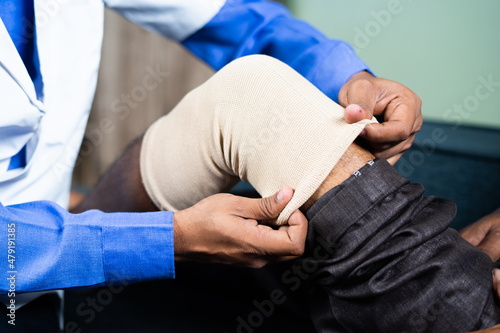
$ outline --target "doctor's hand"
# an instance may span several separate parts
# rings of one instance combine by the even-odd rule
[[[484,251],[494,261],[500,260],[500,209],[497,209],[496,211],[482,218],[478,221],[462,230],[459,234],[473,245]]]
[[[305,217],[300,211],[296,211],[290,218],[287,225],[281,227],[277,230],[257,222],[276,219],[280,213],[293,196],[293,190],[285,186],[281,191],[270,197],[259,199],[252,199],[226,194],[216,194],[205,199],[190,208],[174,213],[174,251],[176,260],[186,260],[228,264],[258,268],[262,267],[272,262],[282,261],[298,257],[303,254],[307,229],[307,221]]]
[[[375,115],[381,124],[372,124],[367,126],[360,136],[368,145],[371,151],[375,156],[387,159],[391,164],[395,164],[405,151],[409,149],[414,141],[415,135],[420,129],[422,125],[421,102],[420,98],[409,89],[399,83],[381,78],[376,78],[366,71],[362,71],[352,76],[339,92],[339,104],[345,107],[345,119],[347,123],[354,123],[364,119],[370,119]]]

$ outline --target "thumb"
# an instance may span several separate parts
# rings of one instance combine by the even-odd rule
[[[364,119],[371,119],[374,113],[377,102],[379,100],[380,88],[376,87],[377,81],[371,74],[365,71],[363,71],[353,75],[341,89],[339,93],[339,104],[346,108],[345,111],[345,121],[350,124],[357,122]]]
[[[353,124],[365,119],[372,119],[373,115],[373,111],[370,107],[363,103],[357,104],[349,104],[345,110],[345,117],[344,115],[345,121],[349,124]],[[366,134],[366,129],[363,129],[360,135],[363,136]]]
[[[346,107],[345,112],[345,121],[349,124],[355,123],[360,121],[364,119],[371,119],[373,116],[373,111],[369,106],[361,102],[357,104],[351,104]]]
[[[500,270],[498,269],[494,269],[493,272],[493,289],[499,300],[500,298]]]
[[[269,220],[276,219],[291,199],[293,196],[293,191],[289,186],[285,186],[278,192],[272,196],[260,199],[250,199],[251,203],[249,206],[248,215],[243,217],[248,218],[259,220]]]
[[[483,240],[477,247],[478,248],[487,254],[492,260],[493,261],[497,261],[500,257],[500,248],[499,244],[500,240],[500,236],[498,235],[497,231],[490,231]]]

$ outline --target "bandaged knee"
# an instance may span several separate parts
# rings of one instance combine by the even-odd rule
[[[295,190],[294,196],[278,217],[277,224],[285,224],[292,213],[299,208],[314,194],[344,153],[367,124],[376,120],[366,120],[353,124],[347,124],[344,119],[344,109],[330,99],[303,77],[287,65],[273,58],[261,55],[253,55],[236,60],[222,69],[206,82],[191,92],[167,115],[161,118],[149,128],[143,140],[140,161],[142,181],[149,196],[159,209],[176,211],[188,208],[207,196],[227,191],[241,179],[250,183],[263,197],[272,195],[287,184]]]

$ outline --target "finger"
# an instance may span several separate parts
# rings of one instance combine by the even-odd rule
[[[490,230],[492,226],[489,222],[488,216],[486,216],[469,226],[460,231],[460,235],[466,240],[474,246],[478,246],[483,240],[486,236]]]
[[[301,245],[304,245],[307,234],[308,222],[302,211],[296,210],[290,217],[288,221],[288,226],[279,231],[285,232],[293,243]]]
[[[498,269],[494,269],[493,272],[493,289],[498,299],[500,300],[500,270]]]
[[[370,111],[369,107],[365,106],[365,108],[357,104],[351,104],[346,107],[345,112],[345,120],[348,124],[352,124],[360,121],[366,119],[370,119],[374,116],[373,115]]]
[[[264,256],[275,257],[275,261],[287,260],[301,256],[303,254],[307,232],[307,218],[299,211],[295,211],[290,217],[288,221],[288,225],[277,230],[267,229],[259,229],[262,233],[261,235],[257,235],[256,241],[254,243]]]
[[[296,243],[299,247],[300,251],[299,250],[300,255],[295,254],[291,256],[281,256],[276,258],[275,262],[282,262],[291,260],[295,259],[303,254],[306,239],[307,235],[308,222],[304,215],[299,211],[297,211],[293,214],[292,214],[288,222],[290,224],[280,227],[280,231],[286,231],[292,241]],[[298,228],[290,230],[290,225],[298,227]]]
[[[410,119],[403,117],[403,119],[391,119],[385,122],[379,123],[372,123],[365,127],[364,133],[361,136],[372,143],[395,143],[403,141],[409,138],[412,133],[409,128]]]
[[[365,140],[366,144],[370,147],[370,149],[375,156],[379,158],[383,158],[389,160],[393,157],[398,156],[398,158],[409,149],[410,149],[415,139],[415,134],[411,134],[409,138],[403,141],[398,143],[378,144],[373,144]],[[395,160],[390,160],[393,161]]]
[[[375,81],[377,80],[368,72],[361,72],[354,75],[341,89],[339,96],[339,104],[346,108],[345,115],[345,119],[347,123],[354,123],[364,119],[371,119],[376,111],[377,103],[379,99],[380,89],[376,87]]]
[[[406,140],[412,134],[417,132],[420,127],[420,121],[414,117],[415,112],[413,103],[409,103],[401,98],[397,97],[389,102],[387,102],[384,114],[384,122],[377,124],[372,124],[366,127],[366,134],[362,136],[368,140],[375,143],[400,142]]]
[[[266,220],[276,219],[284,208],[286,206],[293,196],[293,191],[290,187],[286,186],[272,196],[264,198],[258,199],[239,198],[240,202],[240,216],[247,219]]]
[[[472,225],[460,231],[460,235],[467,241],[474,246],[478,246],[484,238],[487,232],[485,232],[480,228],[474,225]]]
[[[487,254],[493,261],[497,261],[500,257],[500,233],[497,229],[493,229],[488,232],[486,236],[477,247]]]
[[[394,156],[387,158],[387,162],[393,166],[397,163],[399,159],[403,156],[404,152],[402,152]]]

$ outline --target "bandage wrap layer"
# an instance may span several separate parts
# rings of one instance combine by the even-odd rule
[[[141,151],[141,175],[147,193],[160,209],[177,211],[190,207],[205,197],[228,190],[240,179],[250,182],[263,197],[272,195],[286,185],[295,189],[294,197],[281,213],[277,221],[280,225],[286,223],[291,214],[305,203],[319,187],[347,149],[367,124],[376,120],[366,120],[350,125],[344,121],[344,109],[330,99],[304,78],[287,65],[273,58],[261,55],[254,55],[235,60],[217,73],[209,80],[191,92],[167,115],[161,118],[151,126],[145,135]]]

